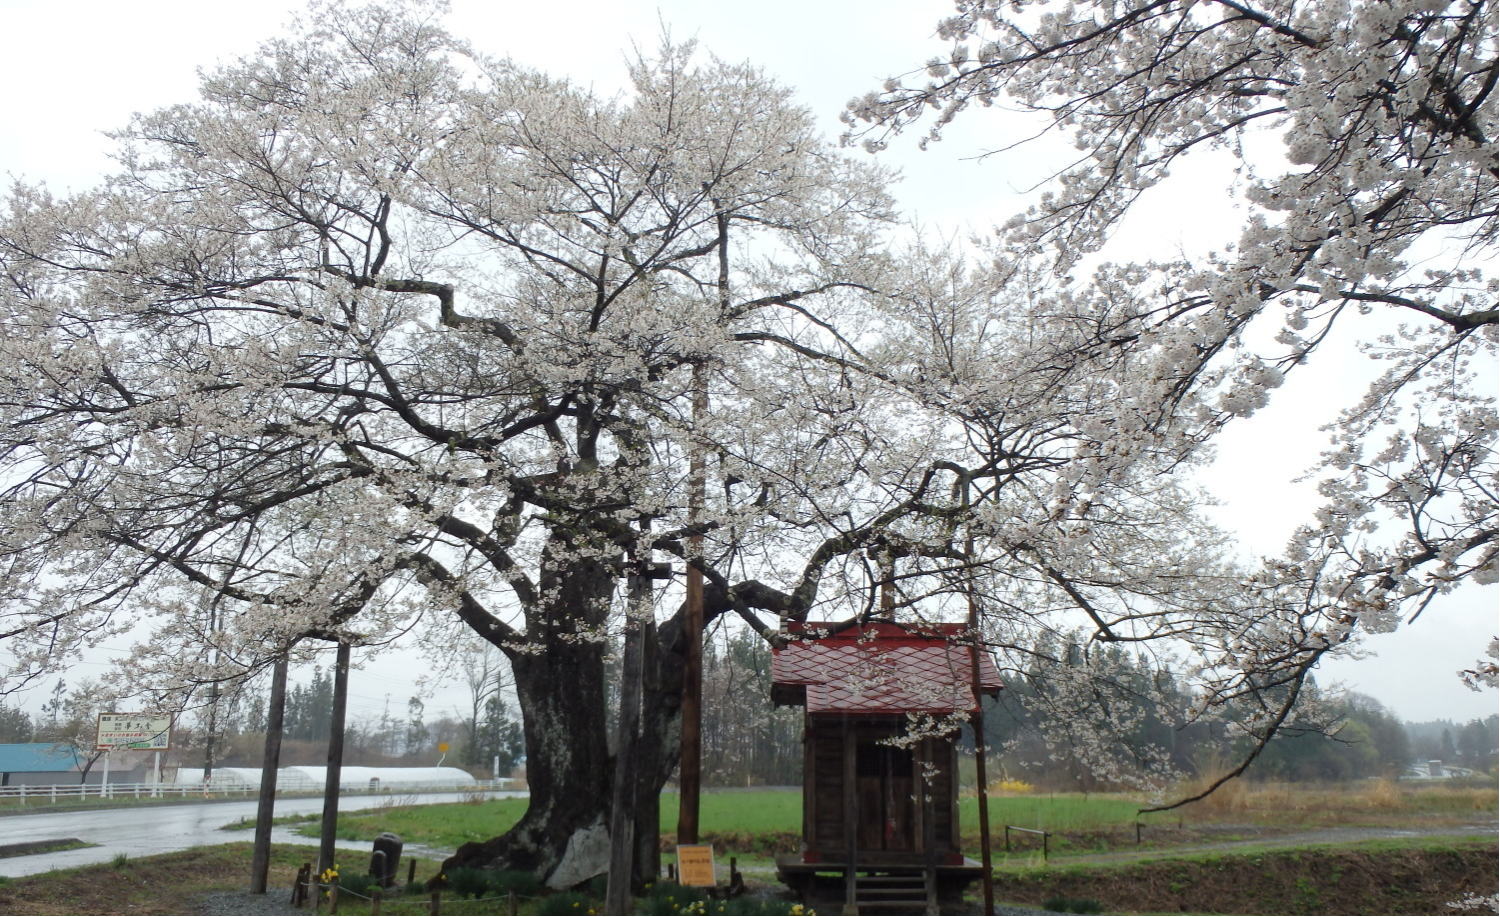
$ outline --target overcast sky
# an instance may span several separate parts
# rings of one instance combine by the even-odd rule
[[[0,25],[9,40],[0,67],[0,173],[48,182],[55,191],[87,189],[110,167],[103,131],[124,125],[132,113],[194,98],[197,70],[251,52],[259,41],[278,33],[298,3],[276,0],[230,3],[178,0],[0,0]],[[838,115],[849,98],[877,88],[886,77],[912,70],[941,49],[932,37],[935,24],[952,6],[939,0],[764,0],[755,4],[698,0],[583,0],[553,4],[499,0],[457,0],[449,26],[477,47],[611,93],[624,81],[623,59],[633,45],[650,49],[665,26],[676,39],[696,37],[704,49],[728,60],[749,60],[795,90],[832,136],[839,131]],[[1314,462],[1325,438],[1317,430],[1360,390],[1368,372],[1361,357],[1329,361],[1277,392],[1269,409],[1221,437],[1218,461],[1202,479],[1222,503],[1211,511],[1215,519],[1241,536],[1247,558],[1278,552],[1293,528],[1308,516],[1312,486],[1292,482]],[[1473,663],[1496,630],[1496,590],[1472,588],[1435,603],[1414,626],[1371,640],[1372,658],[1326,663],[1318,676],[1372,695],[1408,720],[1467,719],[1496,712],[1496,692],[1473,693],[1454,674]],[[1029,128],[999,112],[974,111],[942,143],[921,154],[908,139],[879,157],[905,173],[896,192],[903,206],[930,227],[951,232],[982,230],[1008,217],[1050,164],[1046,155],[976,157],[1022,137]],[[1209,178],[1222,162],[1176,168],[1173,187],[1148,196],[1115,240],[1115,257],[1192,255],[1227,239],[1236,219],[1234,207]],[[423,667],[405,659],[374,664],[353,677],[351,717],[379,716],[387,694],[393,714],[400,715]],[[461,706],[463,691],[442,689],[426,705],[432,715]],[[102,663],[93,662],[73,680],[102,672]],[[25,700],[35,710],[40,691]]]

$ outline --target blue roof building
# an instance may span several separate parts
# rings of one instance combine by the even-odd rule
[[[18,743],[14,744],[0,744],[0,786],[19,785],[40,785],[60,783],[77,783],[85,761],[81,760],[76,750],[69,746],[50,743]]]

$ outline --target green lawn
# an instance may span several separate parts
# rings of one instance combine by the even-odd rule
[[[1053,833],[1052,850],[1098,850],[1135,842],[1134,825],[1138,820],[1147,825],[1144,838],[1148,846],[1188,843],[1195,831],[1216,830],[1220,839],[1225,828],[1209,829],[1215,825],[1252,825],[1284,829],[1363,824],[1454,825],[1495,818],[1495,792],[1491,789],[1409,790],[1352,785],[1348,787],[1262,787],[1230,795],[1212,807],[1193,806],[1138,818],[1139,799],[1129,795],[1069,793],[991,796],[989,808],[993,837],[1002,838],[1006,824]],[[447,849],[497,836],[517,821],[525,811],[525,798],[393,808],[340,815],[340,836],[366,842],[382,831],[395,831],[409,843]],[[794,790],[711,791],[702,796],[700,822],[703,836],[726,850],[762,856],[795,850],[801,833],[801,793]],[[966,848],[977,848],[978,824],[976,799],[969,797],[960,802],[961,831]],[[679,810],[676,793],[662,795],[661,826],[664,835],[674,834]],[[1018,852],[1040,845],[1034,836],[1016,836]],[[305,833],[316,834],[316,816],[309,816]]]
[[[525,810],[526,800],[513,798],[480,802],[400,807],[340,815],[340,836],[352,840],[369,841],[382,831],[393,831],[411,843],[453,849],[466,842],[485,840],[503,832],[518,820]],[[997,797],[990,800],[991,826],[998,835],[1006,824],[1052,832],[1122,830],[1134,824],[1139,803],[1122,796],[1058,794],[1017,797]],[[750,837],[777,836],[794,838],[801,835],[802,803],[800,791],[763,791],[706,792],[701,798],[700,823],[703,834],[735,839],[740,846]],[[661,807],[661,828],[666,835],[675,832],[678,815],[678,795],[664,792]],[[977,802],[971,798],[961,802],[961,824],[964,835],[978,834]],[[316,835],[316,816],[307,817],[314,822],[302,831]]]

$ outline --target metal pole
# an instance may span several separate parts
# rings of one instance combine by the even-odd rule
[[[253,846],[250,892],[263,895],[267,889],[270,852],[270,844],[283,724],[288,664],[287,655],[281,654],[274,664],[267,712],[265,741]]]
[[[348,687],[348,676],[351,648],[348,642],[339,640],[335,668],[333,706],[331,718],[320,840],[319,874],[333,866],[338,813],[339,793]]]

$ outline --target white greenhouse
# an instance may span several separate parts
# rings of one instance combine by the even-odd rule
[[[477,781],[470,774],[456,767],[379,767],[345,766],[341,768],[339,783],[342,790],[362,790],[377,791],[427,787],[464,787],[477,785]],[[277,786],[284,791],[294,791],[300,789],[321,789],[326,783],[327,768],[323,766],[294,766],[280,769]]]
[[[476,785],[477,781],[465,771],[454,767],[376,767],[346,766],[341,769],[340,788],[344,791],[398,791],[409,788],[462,788]],[[279,792],[320,792],[325,785],[327,768],[323,766],[292,766],[278,769],[277,788]],[[209,785],[215,789],[259,788],[261,781],[261,769],[248,767],[220,767],[214,769]],[[183,787],[203,784],[203,768],[178,767],[174,780],[170,775],[167,781]]]

